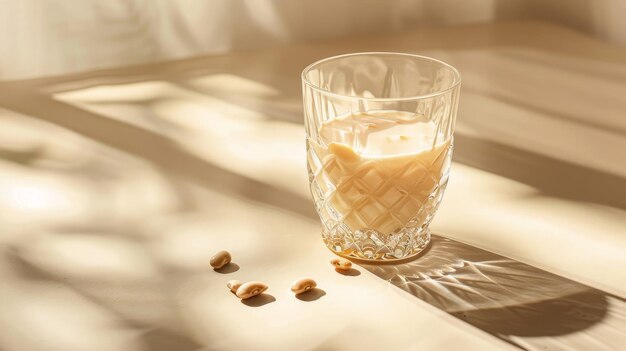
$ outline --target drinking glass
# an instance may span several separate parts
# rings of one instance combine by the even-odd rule
[[[340,256],[378,262],[402,260],[418,254],[430,241],[429,225],[435,214],[447,184],[453,146],[453,135],[460,90],[460,74],[453,66],[432,58],[403,53],[371,52],[349,54],[322,59],[305,68],[302,75],[307,152],[307,167],[313,201],[322,223],[322,239],[329,249]]]

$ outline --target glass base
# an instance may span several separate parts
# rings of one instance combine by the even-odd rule
[[[342,234],[341,236],[333,235],[324,230],[322,234],[323,240],[326,245],[333,253],[346,258],[369,263],[379,263],[405,261],[413,258],[421,253],[428,245],[431,239],[430,231],[426,228],[405,228],[405,229],[395,233],[386,236],[373,230],[351,232]],[[342,239],[338,240],[340,236]]]

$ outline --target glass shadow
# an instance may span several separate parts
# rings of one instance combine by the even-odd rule
[[[623,299],[520,262],[453,240],[437,235],[433,235],[431,244],[421,256],[410,262],[398,265],[361,265],[366,269],[420,299],[466,322],[522,349],[533,350],[558,349],[581,349],[610,350],[617,349],[626,343],[626,303]]]

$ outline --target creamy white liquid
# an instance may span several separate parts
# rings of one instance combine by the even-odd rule
[[[445,140],[435,124],[419,116],[405,112],[390,111],[362,114],[354,114],[334,119],[322,125],[319,136],[326,142],[327,147],[315,145],[316,152],[322,161],[322,175],[328,190],[332,187],[336,188],[329,200],[334,209],[343,216],[343,220],[353,231],[362,230],[375,230],[386,235],[405,226],[408,221],[430,211],[420,211],[437,185],[443,173],[450,140]]]

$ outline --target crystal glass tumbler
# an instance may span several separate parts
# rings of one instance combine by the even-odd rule
[[[427,246],[430,240],[429,225],[441,200],[447,183],[453,145],[453,135],[461,81],[459,72],[453,67],[436,59],[403,53],[372,52],[351,54],[332,57],[313,63],[302,71],[303,93],[307,149],[307,164],[312,196],[323,227],[322,234],[323,240],[330,250],[344,257],[376,261],[391,261],[405,259],[417,254]]]

